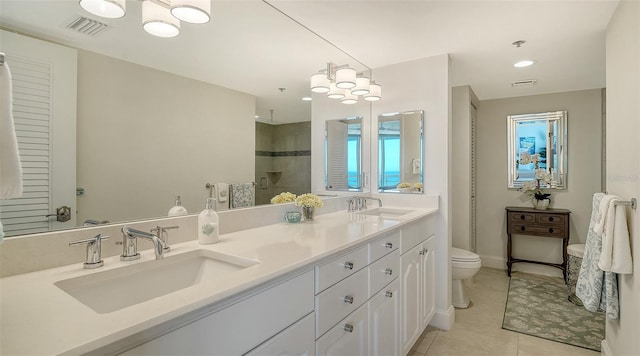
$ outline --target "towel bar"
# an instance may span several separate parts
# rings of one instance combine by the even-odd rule
[[[625,206],[629,206],[634,210],[638,209],[637,208],[637,199],[635,198],[633,198],[629,201],[615,201],[614,204],[617,205]]]

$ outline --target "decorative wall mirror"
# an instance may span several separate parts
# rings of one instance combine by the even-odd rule
[[[382,114],[378,118],[378,191],[388,193],[406,193],[419,194],[423,193],[423,149],[424,145],[423,124],[423,110]]]
[[[325,158],[325,186],[326,190],[339,191],[362,191],[363,182],[362,161],[362,117],[358,116],[335,120],[327,120],[325,130],[325,144],[324,148]]]
[[[507,116],[508,146],[508,155],[507,159],[508,171],[508,188],[519,188],[524,182],[536,179],[536,170],[539,176],[546,173],[550,178],[548,183],[541,179],[540,186],[545,188],[560,189],[566,189],[567,179],[567,111],[556,111],[543,113],[512,115]]]

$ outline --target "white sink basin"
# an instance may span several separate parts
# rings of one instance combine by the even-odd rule
[[[185,253],[165,256],[164,260],[153,260],[64,280],[56,282],[56,286],[98,313],[103,314],[115,311],[202,283],[215,283],[223,278],[227,278],[229,274],[260,263],[252,260],[207,250],[195,250]]]
[[[386,218],[399,218],[407,214],[414,212],[415,210],[408,209],[386,208],[377,208],[375,209],[369,209],[362,212],[356,213],[358,214],[383,217]]]

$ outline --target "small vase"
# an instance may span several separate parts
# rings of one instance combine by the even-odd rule
[[[550,199],[548,198],[540,200],[533,198],[531,201],[534,209],[539,210],[545,210],[549,207],[550,201]]]
[[[314,220],[315,207],[303,206],[302,208],[302,212],[305,220],[308,221]]]

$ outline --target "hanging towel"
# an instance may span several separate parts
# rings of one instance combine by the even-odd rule
[[[620,200],[616,195],[603,194],[602,200],[600,201],[600,205],[597,211],[592,212],[592,217],[596,219],[595,220],[594,231],[599,235],[603,234],[605,230],[605,226],[607,222],[607,218],[609,214],[609,208],[613,206],[611,203],[614,199]],[[595,217],[593,217],[593,214],[595,214]]]
[[[0,65],[0,199],[8,199],[21,197],[23,192],[22,172],[14,123],[12,112],[12,90],[11,75],[8,63],[5,62],[4,65]]]
[[[255,183],[250,183],[230,184],[230,191],[231,193],[230,198],[230,207],[233,208],[249,207],[255,205]]]
[[[224,210],[228,210],[229,208],[229,185],[226,183],[215,183],[216,190],[217,208],[218,211]]]
[[[626,208],[621,205],[615,205],[615,202],[621,199],[616,198],[611,200],[609,204],[602,244],[602,251],[599,260],[598,267],[605,272],[611,272],[621,274],[632,274],[632,260],[629,235],[626,217]]]
[[[593,194],[592,213],[588,231],[583,259],[576,286],[576,295],[582,301],[585,308],[590,311],[595,312],[599,309],[605,310],[608,320],[614,320],[618,319],[619,313],[619,306],[617,282],[617,276],[611,272],[605,272],[599,268],[598,264],[602,249],[603,236],[595,231],[596,225],[599,221],[601,217],[601,205],[606,195],[602,193]]]

